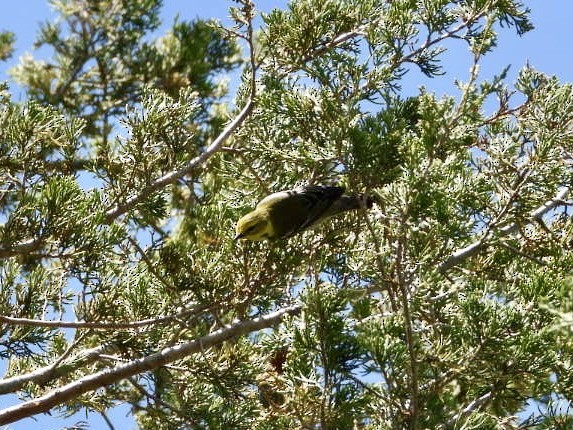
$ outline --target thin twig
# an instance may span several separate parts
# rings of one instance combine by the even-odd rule
[[[214,304],[209,304],[187,309],[174,315],[169,315],[130,322],[92,322],[70,321],[53,321],[11,317],[0,315],[0,322],[12,325],[40,327],[63,328],[103,329],[104,330],[130,329],[157,324],[165,324],[178,319],[203,312],[214,306]]]
[[[517,255],[519,255],[534,262],[535,263],[541,266],[545,266],[548,264],[547,263],[540,259],[534,256],[528,254],[506,243],[500,241],[499,246],[508,250]]]
[[[409,429],[414,430],[418,427],[419,405],[419,392],[418,369],[416,350],[414,343],[414,336],[412,328],[412,316],[410,310],[409,303],[410,297],[404,272],[405,268],[404,264],[405,252],[403,241],[405,234],[401,234],[397,244],[396,255],[396,269],[401,298],[406,341],[409,356],[410,366],[410,379],[409,383],[411,396],[409,410],[410,416]],[[405,218],[402,223],[402,227],[407,224]]]
[[[342,33],[335,37],[329,41],[319,46],[313,50],[306,56],[302,60],[303,64],[317,57],[323,53],[331,49],[335,48],[348,41],[354,38],[365,35],[366,26],[361,24],[357,29]]]
[[[488,402],[493,394],[491,390],[485,394],[474,400],[468,404],[465,408],[451,418],[446,422],[446,427],[449,427],[456,423],[457,421],[466,416],[472,412],[476,410]]]
[[[100,411],[100,414],[108,426],[110,430],[115,430],[115,428],[112,422],[104,411]]]
[[[185,416],[186,414],[181,410],[170,404],[166,402],[156,395],[150,393],[142,386],[134,380],[135,379],[131,377],[126,379],[138,392],[149,400],[153,400],[155,404],[163,407],[171,412],[178,414],[180,416]]]
[[[51,364],[52,371],[53,370],[55,370],[65,359],[69,357],[69,356],[75,348],[75,347],[81,343],[86,336],[88,332],[84,332],[79,335],[72,343],[56,361]]]
[[[131,237],[128,237],[128,240],[132,245],[137,250],[147,267],[147,269],[168,291],[173,292],[177,292],[177,289],[165,279],[165,277],[160,274],[156,269],[156,264],[148,257],[146,252],[142,249],[136,240]]]
[[[382,253],[382,249],[380,241],[375,231],[373,226],[368,217],[366,217],[365,222],[368,229],[374,245],[375,251],[375,258],[379,273],[383,274],[387,271],[386,266],[384,262],[381,257]],[[393,312],[397,312],[398,308],[395,296],[394,287],[391,282],[385,282],[384,286],[390,300],[391,307]],[[377,285],[374,289],[366,289],[366,294],[371,294],[377,292],[381,290]]]

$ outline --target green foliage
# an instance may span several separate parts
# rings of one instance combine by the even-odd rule
[[[0,61],[5,61],[10,58],[13,52],[13,46],[15,39],[15,35],[11,32],[4,31],[0,33]]]
[[[176,361],[157,365],[128,378],[105,381],[96,391],[60,400],[61,413],[104,412],[120,402],[130,403],[138,428],[337,429],[472,429],[529,428],[568,428],[570,417],[552,402],[573,400],[572,342],[573,298],[571,279],[573,231],[566,188],[571,186],[573,86],[525,66],[513,90],[506,85],[507,68],[488,81],[478,75],[480,60],[497,46],[499,32],[510,26],[520,35],[532,28],[527,11],[519,1],[410,1],[298,0],[263,17],[260,30],[252,27],[253,4],[242,0],[231,11],[237,25],[225,30],[213,22],[176,20],[164,36],[151,37],[159,27],[160,1],[51,1],[61,19],[42,25],[37,45],[52,48],[54,56],[44,61],[26,58],[11,73],[26,87],[29,101],[13,103],[6,85],[0,89],[0,335],[0,354],[17,383],[0,379],[0,390],[31,398],[50,393],[57,397],[63,385],[108,375],[122,365],[144,362],[160,350],[197,340],[296,303],[301,310],[264,330],[229,338]],[[235,221],[267,194],[303,183],[345,185],[349,193],[367,193],[377,202],[371,211],[340,216],[288,240],[258,243],[233,242]],[[468,47],[469,81],[456,83],[458,92],[439,98],[425,88],[407,99],[399,94],[404,73],[422,73],[435,78],[449,78],[441,54],[455,42]],[[244,67],[234,106],[229,100],[225,79],[238,65]],[[245,118],[222,143],[214,139],[242,108]],[[528,403],[537,402],[543,410],[527,419],[522,412]],[[13,41],[7,36],[0,40],[0,57]],[[57,321],[77,321],[69,329]]]

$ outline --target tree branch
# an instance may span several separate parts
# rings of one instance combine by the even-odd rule
[[[155,353],[119,366],[88,375],[71,383],[55,389],[40,397],[5,409],[0,410],[0,425],[5,425],[36,414],[48,411],[52,408],[86,393],[117,382],[123,379],[148,371],[198,352],[229,339],[255,331],[270,327],[280,322],[286,314],[297,314],[300,310],[299,304],[278,310],[265,316],[251,320],[239,321],[193,341],[167,348]]]
[[[0,395],[5,394],[12,393],[22,388],[25,384],[30,383],[41,385],[53,379],[67,374],[73,371],[87,361],[94,359],[107,350],[114,347],[110,344],[104,344],[97,347],[81,351],[66,361],[73,364],[60,366],[55,369],[53,363],[26,374],[7,378],[0,381]]]
[[[482,237],[481,239],[451,254],[439,267],[440,273],[444,273],[450,269],[460,264],[465,260],[475,255],[489,244]],[[532,222],[541,220],[543,216],[551,210],[561,205],[566,204],[564,201],[568,195],[570,190],[569,187],[564,187],[556,196],[556,197],[546,202],[534,211],[529,214],[529,222]],[[516,222],[499,229],[499,235],[503,237],[518,231],[519,226]]]
[[[187,309],[174,315],[169,315],[130,322],[106,322],[90,321],[86,322],[78,321],[53,321],[11,317],[0,315],[0,322],[11,325],[40,327],[61,328],[94,329],[114,330],[123,329],[131,329],[156,324],[162,324],[208,310],[214,305],[210,304]]]
[[[0,258],[5,258],[21,254],[26,254],[39,249],[41,245],[42,239],[38,237],[26,240],[13,245],[9,247],[0,247]]]
[[[345,42],[360,36],[364,36],[366,33],[366,26],[361,24],[357,29],[340,34],[335,37],[329,41],[318,46],[314,49],[306,56],[302,59],[302,63],[305,63],[319,56],[323,53],[329,50],[337,47]]]
[[[216,139],[206,148],[204,152],[190,161],[180,169],[170,172],[154,181],[143,189],[137,194],[129,198],[124,202],[112,208],[106,212],[105,224],[111,224],[115,219],[124,214],[155,192],[164,187],[175,182],[180,178],[188,174],[198,166],[204,163],[219,150],[222,145],[226,140],[243,122],[250,114],[254,105],[253,99],[251,97],[237,116],[230,122]]]
[[[448,427],[453,425],[460,419],[474,411],[478,409],[483,405],[489,401],[493,394],[491,390],[485,394],[469,403],[465,408],[458,413],[454,415],[451,419],[447,421],[446,426]]]

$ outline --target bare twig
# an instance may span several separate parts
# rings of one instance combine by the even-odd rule
[[[148,392],[145,388],[135,381],[133,377],[127,378],[127,379],[131,384],[140,394],[148,399],[152,400],[157,405],[159,405],[173,413],[175,413],[181,416],[185,416],[185,412],[171,404],[166,402],[158,396]]]
[[[0,425],[5,425],[36,414],[48,411],[54,407],[88,392],[92,391],[138,374],[155,369],[166,364],[183,358],[207,348],[238,336],[270,327],[278,323],[288,314],[297,314],[300,310],[300,306],[296,305],[281,309],[263,317],[251,320],[239,321],[198,339],[172,347],[167,348],[155,353],[130,362],[83,377],[71,383],[55,389],[40,397],[5,409],[0,410]]]
[[[382,253],[382,249],[381,242],[373,226],[368,217],[365,217],[365,222],[371,236],[375,251],[375,258],[379,273],[383,274],[387,272],[386,265],[381,257]],[[366,294],[371,294],[375,292],[381,291],[383,289],[387,291],[388,296],[390,300],[391,308],[393,312],[398,312],[398,307],[395,295],[394,285],[390,282],[385,282],[384,286],[381,288],[377,285],[371,289],[367,288],[365,291]]]
[[[469,19],[465,20],[457,26],[450,30],[443,33],[432,39],[430,32],[424,44],[407,55],[400,57],[395,63],[396,65],[407,62],[412,62],[416,56],[423,52],[434,45],[446,39],[456,37],[463,30],[469,27],[483,17],[487,13],[487,9],[485,6],[481,11],[473,16]]]
[[[100,414],[108,426],[110,430],[115,430],[115,427],[112,422],[104,411],[100,411]]]
[[[532,255],[530,255],[514,247],[507,243],[501,242],[500,241],[499,246],[508,250],[515,254],[523,257],[541,266],[545,266],[548,264],[547,263],[540,259]]]
[[[60,357],[54,362],[51,365],[52,370],[55,370],[62,362],[68,358],[76,347],[83,341],[86,336],[88,332],[84,330],[84,332],[78,335],[77,336]]]
[[[163,276],[157,271],[156,266],[153,261],[151,261],[147,254],[140,246],[136,240],[131,237],[128,237],[128,240],[134,247],[138,252],[146,265],[147,269],[168,291],[173,292],[177,291],[176,287],[167,281],[166,277]]]
[[[302,60],[303,64],[317,57],[323,53],[331,49],[335,48],[348,41],[357,37],[366,35],[366,26],[362,25],[356,29],[348,32],[342,33],[338,35],[329,41],[317,47],[313,50],[305,57]]]
[[[214,305],[210,304],[208,305],[203,305],[188,309],[173,315],[160,316],[158,317],[130,322],[95,322],[43,320],[11,317],[0,315],[0,322],[11,325],[58,328],[71,328],[94,329],[112,330],[123,329],[129,329],[158,324],[165,324],[175,320],[208,310]]]

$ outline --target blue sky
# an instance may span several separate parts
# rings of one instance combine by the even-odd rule
[[[530,0],[523,2],[532,9],[531,17],[536,29],[520,38],[513,31],[503,31],[499,41],[499,46],[495,51],[484,58],[481,67],[481,77],[490,77],[498,73],[507,65],[511,65],[508,84],[512,84],[519,69],[528,63],[537,69],[551,75],[555,75],[563,82],[573,82],[573,54],[568,47],[570,40],[570,27],[573,16],[573,0],[555,0],[542,2]],[[38,30],[38,23],[55,18],[47,0],[21,0],[19,1],[3,1],[0,17],[0,30],[9,30],[16,34],[16,51],[13,59],[5,63],[0,63],[0,81],[10,80],[6,70],[18,63],[18,58],[26,53],[42,56],[33,52],[32,46]],[[442,94],[452,91],[452,84],[455,79],[468,80],[470,59],[462,50],[453,50],[444,57],[443,63],[446,70],[446,75],[433,79],[428,79],[416,71],[411,72],[404,81],[404,92],[409,95],[416,93],[418,87],[423,84],[430,90]],[[227,10],[231,2],[224,0],[164,0],[163,21],[169,25],[177,13],[184,20],[198,17],[219,19],[228,23]],[[83,420],[88,420],[92,429],[108,429],[101,417],[95,415],[87,417],[83,414],[78,414],[70,419],[63,420],[55,416],[39,416],[37,422],[28,419],[9,426],[12,430],[23,430],[32,428],[55,429]],[[116,428],[135,428],[132,418],[127,415],[128,410],[124,407],[115,409],[109,415]],[[284,0],[255,0],[258,9],[267,12],[274,7],[283,7],[288,3]],[[13,396],[2,396],[0,400],[0,409],[18,402]],[[16,86],[11,85],[16,100],[23,98],[23,91]],[[0,365],[0,370],[5,367]]]

